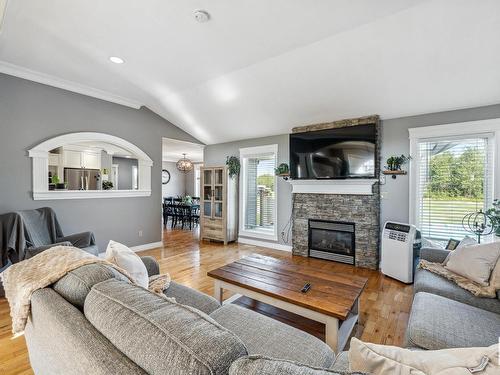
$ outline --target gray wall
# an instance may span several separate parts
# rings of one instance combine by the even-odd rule
[[[278,144],[278,165],[284,162],[288,163],[289,157],[289,139],[288,134],[275,136],[219,144],[206,146],[204,150],[204,166],[220,166],[225,165],[226,156],[239,156],[239,148]],[[291,234],[286,243],[283,239],[281,234],[284,230],[291,217],[292,209],[292,200],[291,185],[282,179],[277,177],[277,194],[278,198],[277,205],[278,242],[282,244],[291,245]]]
[[[382,139],[381,144],[381,167],[383,167],[388,156],[392,155],[409,154],[409,128],[495,118],[500,118],[500,104],[496,105],[459,110],[392,119],[382,121],[381,126]],[[404,176],[398,176],[396,180],[386,177],[386,183],[381,186],[382,197],[381,202],[381,224],[388,220],[404,222],[409,222],[409,194],[408,175]],[[206,146],[204,152],[206,166],[223,165],[227,155],[239,155],[239,148],[278,143],[279,147],[279,162],[289,162],[288,134],[275,136]],[[292,204],[291,185],[281,179],[278,179],[278,237],[290,218]],[[284,243],[281,239],[279,243]]]
[[[184,195],[185,185],[185,177],[183,173],[177,170],[175,162],[167,162],[163,161],[163,168],[169,171],[171,177],[169,183],[162,186],[162,197],[168,197],[172,196],[175,197],[179,195]]]
[[[132,246],[161,241],[161,191],[162,137],[201,143],[189,135],[144,107],[138,110],[6,75],[0,73],[0,213],[46,206],[52,207],[57,213],[64,232],[68,234],[86,230],[94,231],[101,251],[104,251],[108,241],[112,239]],[[133,143],[147,153],[154,163],[152,170],[152,197],[94,199],[51,201],[32,201],[31,161],[26,151],[43,141],[58,135],[80,131],[94,131],[115,135]],[[143,230],[143,236],[139,237],[139,230]]]
[[[392,155],[409,154],[409,136],[408,129],[417,127],[446,124],[495,118],[500,118],[500,104],[461,110],[443,112],[407,117],[385,120],[382,123],[382,145],[381,154],[383,167],[388,156]],[[399,176],[395,179],[387,178],[385,185],[381,185],[381,224],[388,220],[404,222],[408,222],[409,218],[409,175],[404,176]]]
[[[133,159],[118,157],[112,157],[112,164],[118,165],[118,190],[132,190],[132,167],[134,166],[138,167],[138,159]]]

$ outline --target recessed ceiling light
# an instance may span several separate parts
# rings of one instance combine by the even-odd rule
[[[116,64],[120,64],[124,63],[124,60],[121,58],[116,56],[113,56],[109,57],[109,60],[114,63]]]
[[[208,12],[203,10],[196,10],[194,13],[195,18],[197,22],[202,23],[208,22],[210,18],[210,16]]]

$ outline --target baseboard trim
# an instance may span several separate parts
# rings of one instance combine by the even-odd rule
[[[136,252],[153,249],[156,248],[161,247],[163,246],[163,242],[159,241],[160,242],[155,242],[131,247],[129,248],[135,252]]]
[[[289,245],[285,245],[277,243],[270,242],[251,239],[242,237],[238,237],[238,242],[244,244],[253,245],[258,246],[265,247],[277,250],[291,252],[293,247]]]

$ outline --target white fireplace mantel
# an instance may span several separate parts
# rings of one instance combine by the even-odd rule
[[[378,181],[377,179],[347,179],[345,180],[292,180],[288,181],[292,184],[292,193],[328,194],[364,195],[373,195],[372,185]]]

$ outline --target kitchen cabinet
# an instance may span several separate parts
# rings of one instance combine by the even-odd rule
[[[84,168],[89,169],[100,169],[101,165],[101,157],[100,153],[97,153],[83,152],[83,164]]]
[[[50,167],[51,166],[58,166],[61,164],[60,161],[60,154],[53,153],[49,153],[48,162]]]
[[[65,168],[82,168],[83,164],[82,155],[82,151],[64,150],[63,155],[64,162],[63,163]]]
[[[63,163],[65,168],[76,168],[97,169],[101,169],[101,155],[99,152],[81,151],[76,150],[64,149],[63,152]]]

